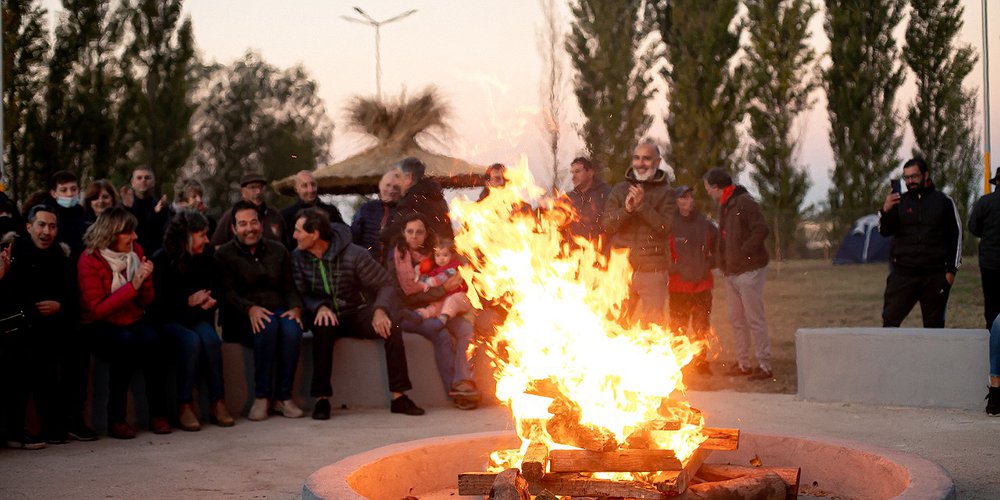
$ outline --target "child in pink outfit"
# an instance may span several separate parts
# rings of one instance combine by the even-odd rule
[[[415,273],[417,282],[421,283],[425,291],[432,287],[440,286],[451,277],[456,275],[461,264],[455,255],[451,240],[443,239],[435,246],[433,259],[429,258],[423,260],[418,267],[417,273]],[[424,319],[436,317],[445,325],[450,319],[461,315],[469,311],[472,307],[467,295],[468,288],[464,281],[460,288],[441,299],[415,311]]]

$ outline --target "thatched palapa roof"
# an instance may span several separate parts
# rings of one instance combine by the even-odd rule
[[[365,194],[378,192],[378,183],[385,172],[402,159],[412,156],[421,160],[427,167],[425,175],[434,179],[447,188],[473,187],[483,185],[484,167],[455,158],[426,151],[417,142],[418,135],[435,140],[434,132],[446,132],[445,120],[448,110],[434,89],[430,88],[411,99],[402,96],[397,103],[388,103],[369,98],[355,97],[347,108],[351,127],[374,137],[377,142],[374,146],[340,162],[319,168],[314,171],[320,194]],[[272,183],[275,190],[286,195],[294,196],[294,175]]]

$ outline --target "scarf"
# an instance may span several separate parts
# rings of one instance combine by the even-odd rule
[[[416,281],[418,276],[415,262],[419,262],[425,257],[417,251],[411,250],[400,252],[397,250],[394,254],[395,267],[398,281],[405,295],[411,295],[424,291],[422,284]]]
[[[139,266],[139,259],[137,255],[134,251],[124,252],[116,252],[106,248],[100,250],[100,254],[108,263],[112,271],[112,280],[111,289],[112,293],[116,291],[123,286],[133,278]]]

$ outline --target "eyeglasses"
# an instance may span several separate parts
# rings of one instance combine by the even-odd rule
[[[906,181],[920,181],[923,176],[922,172],[917,174],[909,175],[904,175],[902,178]]]

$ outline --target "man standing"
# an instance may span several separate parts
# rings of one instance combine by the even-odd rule
[[[765,244],[769,229],[759,206],[743,186],[733,184],[731,176],[724,168],[717,167],[708,171],[704,177],[704,185],[709,196],[719,204],[719,226],[720,235],[716,252],[718,266],[725,277],[725,294],[737,352],[737,362],[726,374],[733,376],[749,375],[751,380],[764,380],[773,378],[772,368],[769,362],[770,352],[763,293],[769,259]],[[750,369],[750,346],[752,338],[759,367]]]
[[[391,219],[395,212],[396,206],[401,196],[401,192],[395,169],[385,173],[378,184],[379,190],[378,199],[365,202],[360,206],[351,223],[351,230],[353,243],[365,248],[374,259],[381,264],[385,262],[385,254],[384,247],[379,238],[381,232]]]
[[[275,241],[284,242],[286,231],[284,220],[279,212],[265,204],[266,180],[262,175],[252,172],[242,175],[240,182],[240,189],[241,201],[249,203],[256,207],[258,212],[258,220],[261,226],[264,237]],[[233,238],[233,208],[223,214],[211,239],[211,244],[217,248]]]
[[[603,233],[598,221],[612,188],[597,175],[591,160],[585,157],[577,157],[572,162],[570,166],[571,179],[574,186],[573,190],[567,194],[576,212],[578,219],[573,221],[570,226],[570,230],[573,235],[584,237],[595,242]]]
[[[166,223],[169,216],[169,204],[166,194],[158,198],[155,193],[155,177],[151,168],[144,166],[134,168],[129,186],[122,186],[120,193],[123,205],[136,217],[138,224],[136,231],[138,236],[138,241],[146,255],[153,255],[161,248]]]
[[[332,226],[326,214],[318,209],[310,209],[300,213],[295,223],[293,235],[298,245],[292,257],[294,281],[305,303],[308,321],[314,333],[313,357],[314,368],[310,395],[318,399],[312,415],[314,419],[325,420],[330,418],[332,355],[335,339],[343,337],[352,337],[384,340],[389,380],[389,388],[392,393],[391,412],[412,415],[421,415],[425,412],[403,393],[413,387],[408,376],[407,363],[401,328],[389,318],[398,299],[393,277],[361,247],[351,243],[350,233],[345,225]],[[363,295],[367,291],[375,299],[370,302]]]
[[[320,200],[318,196],[318,185],[312,172],[304,169],[296,173],[293,186],[297,196],[297,201],[292,205],[281,210],[284,225],[288,232],[288,248],[294,249],[296,244],[290,233],[295,223],[295,217],[300,211],[308,208],[317,207],[326,212],[332,223],[346,224],[337,208]]]
[[[669,293],[670,325],[675,332],[685,335],[694,340],[705,341],[710,331],[710,319],[712,304],[713,277],[711,270],[715,265],[714,247],[718,240],[718,230],[710,220],[697,210],[694,203],[693,190],[690,186],[681,186],[676,189],[678,214],[674,219],[669,241],[672,259],[672,265],[668,287]],[[700,374],[711,375],[706,351],[702,351],[692,362],[692,367]]]
[[[609,236],[612,249],[629,249],[629,259],[633,269],[630,294],[628,315],[632,321],[663,324],[664,318],[664,308],[667,297],[667,286],[669,263],[667,239],[676,210],[675,192],[669,187],[666,173],[658,168],[660,157],[659,149],[651,143],[644,143],[635,148],[630,169],[626,171],[625,180],[613,186],[600,220],[601,226]]]
[[[961,262],[961,225],[955,204],[947,195],[936,189],[930,178],[928,167],[922,158],[913,158],[903,165],[903,179],[908,187],[905,194],[889,192],[880,212],[879,231],[882,236],[893,236],[890,252],[892,267],[886,283],[882,316],[884,327],[899,327],[916,303],[920,303],[924,328],[944,328],[947,303],[952,285]]]
[[[425,177],[426,166],[418,159],[414,157],[408,157],[394,167],[402,194],[401,198],[397,205],[396,212],[387,226],[383,229],[380,238],[386,247],[392,245],[392,239],[402,233],[402,219],[413,213],[421,213],[429,223],[429,228],[438,239],[444,238],[453,239],[454,235],[448,212],[448,206],[445,201],[441,186],[433,180]]]
[[[980,198],[974,206],[969,219],[969,232],[980,238],[979,247],[979,261],[984,299],[984,313],[987,329],[991,328],[994,321],[1000,313],[1000,195],[995,191]],[[1000,170],[990,182],[1000,189]]]
[[[224,293],[221,320],[224,340],[241,343],[253,348],[254,360],[255,399],[248,418],[257,421],[267,419],[269,399],[273,400],[272,410],[290,418],[302,417],[303,412],[292,400],[293,380],[299,357],[300,342],[302,337],[301,300],[292,278],[291,261],[288,251],[278,240],[263,238],[258,206],[246,201],[239,201],[233,206],[231,231],[235,234],[235,238],[217,249],[215,257],[223,278]],[[272,373],[277,375],[276,385]]]

